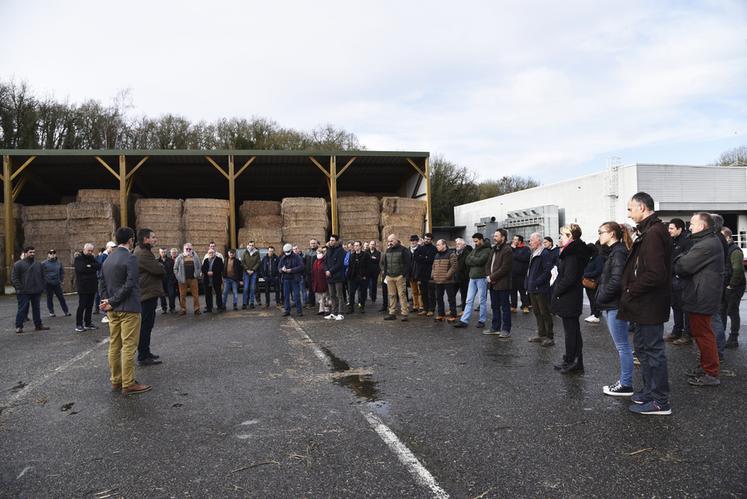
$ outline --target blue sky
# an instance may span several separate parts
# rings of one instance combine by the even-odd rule
[[[605,168],[609,157],[620,157],[624,164],[639,162],[705,164],[715,160],[723,150],[747,144],[747,1],[588,1],[354,2],[332,1],[238,2],[158,1],[102,2],[98,1],[30,2],[7,0],[0,3],[5,34],[0,39],[0,77],[28,81],[38,92],[75,102],[92,97],[109,103],[119,90],[129,88],[135,114],[176,113],[195,120],[232,116],[264,116],[290,127],[308,129],[328,122],[355,132],[369,149],[430,151],[474,170],[483,178],[513,174],[531,175],[545,184]]]

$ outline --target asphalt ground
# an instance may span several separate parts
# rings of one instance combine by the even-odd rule
[[[460,330],[413,315],[408,323],[383,321],[377,304],[340,322],[326,321],[307,310],[304,318],[282,318],[277,309],[231,312],[201,317],[157,316],[151,348],[165,361],[161,366],[137,367],[136,379],[154,386],[152,391],[129,399],[110,391],[106,354],[107,328],[74,334],[72,317],[44,318],[51,331],[14,334],[15,299],[3,296],[0,303],[0,488],[2,497],[494,497],[747,497],[747,452],[745,444],[747,401],[747,341],[738,350],[727,350],[721,387],[692,388],[683,373],[697,363],[693,346],[668,346],[672,416],[641,416],[628,412],[629,400],[603,396],[601,386],[617,381],[617,355],[605,325],[582,325],[586,374],[563,377],[551,367],[562,356],[562,328],[556,319],[556,347],[544,348],[526,341],[534,332],[534,316],[515,313],[512,340],[481,335],[475,327]],[[747,301],[742,302],[743,317],[747,317]],[[76,297],[67,297],[73,311]]]

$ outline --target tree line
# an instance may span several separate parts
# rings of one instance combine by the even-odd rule
[[[331,125],[320,126],[310,131],[302,131],[281,126],[273,120],[261,117],[243,118],[223,118],[210,122],[203,121],[193,122],[182,116],[171,114],[154,117],[132,115],[128,92],[122,91],[108,105],[92,99],[77,104],[59,101],[53,97],[38,97],[26,82],[0,81],[0,148],[9,149],[253,149],[323,151],[336,150],[366,150],[355,134]],[[452,225],[454,206],[540,185],[534,179],[517,176],[505,176],[499,179],[479,181],[473,171],[436,155],[431,162],[432,205],[434,225]]]

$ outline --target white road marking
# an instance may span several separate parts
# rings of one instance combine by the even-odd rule
[[[33,468],[32,466],[26,466],[17,477],[16,480],[20,480],[27,472]]]
[[[370,426],[384,442],[420,485],[430,490],[434,497],[441,499],[449,498],[448,493],[440,487],[434,477],[422,464],[413,453],[382,420],[373,413],[361,408],[360,411]],[[316,344],[301,327],[296,320],[292,318],[291,322],[298,333],[308,344],[316,356],[328,366],[331,366],[331,360]]]
[[[92,348],[79,354],[73,358],[65,362],[53,370],[37,379],[30,382],[24,387],[10,396],[7,402],[12,403],[26,396],[29,392],[47,382],[51,377],[60,373],[66,370],[74,364],[87,356],[102,345],[109,343],[109,338],[106,338],[99,342]]]

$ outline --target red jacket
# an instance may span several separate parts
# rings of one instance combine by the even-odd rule
[[[317,258],[312,265],[311,278],[312,279],[311,290],[316,293],[324,293],[328,291],[327,282],[327,277],[325,273],[324,260]]]

